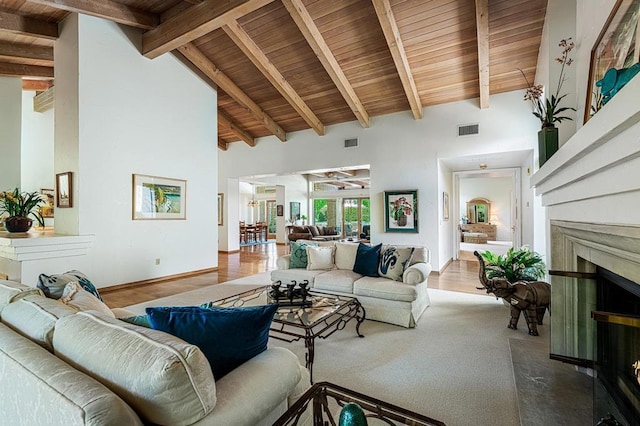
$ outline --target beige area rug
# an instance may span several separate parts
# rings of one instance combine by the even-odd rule
[[[505,426],[519,425],[519,411],[509,341],[513,339],[542,343],[548,339],[548,318],[539,329],[540,337],[528,336],[523,318],[518,331],[508,329],[509,310],[501,301],[491,297],[430,289],[431,305],[419,320],[417,329],[409,329],[373,321],[365,321],[360,328],[365,337],[357,338],[353,321],[342,330],[325,339],[317,339],[315,349],[314,380],[333,382],[439,420],[450,426],[478,425]],[[269,272],[128,307],[132,311],[143,313],[146,306],[196,305],[200,303],[228,296],[269,282]],[[290,348],[304,363],[305,351],[303,342],[287,343],[272,339],[269,344]]]

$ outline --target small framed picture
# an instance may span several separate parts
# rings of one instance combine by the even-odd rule
[[[218,193],[217,203],[218,213],[218,226],[223,226],[223,206],[224,194],[222,193]]]
[[[447,192],[443,192],[443,220],[448,222],[449,218],[449,195]]]
[[[277,205],[276,208],[276,212],[277,216],[284,216],[284,206],[282,205]]]
[[[73,207],[72,186],[72,172],[65,172],[56,174],[56,207],[61,208],[69,208]]]
[[[186,181],[184,180],[152,176],[133,174],[133,186],[132,190],[133,194],[133,219],[186,219]]]

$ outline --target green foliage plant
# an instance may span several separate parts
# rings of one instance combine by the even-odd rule
[[[33,192],[29,193],[25,192],[20,192],[18,188],[16,188],[12,191],[0,192],[0,216],[5,213],[10,217],[16,216],[23,217],[33,216],[37,220],[41,227],[44,227],[44,221],[38,206],[45,202],[37,192]]]
[[[485,269],[488,279],[497,278],[506,278],[510,283],[514,283],[518,281],[534,281],[539,280],[546,275],[546,267],[540,254],[531,250],[525,245],[518,249],[511,247],[505,255],[497,255],[489,251],[482,252],[482,256],[485,262]]]

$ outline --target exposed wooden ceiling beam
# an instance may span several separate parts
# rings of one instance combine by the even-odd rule
[[[475,0],[476,12],[477,41],[478,45],[479,89],[480,87],[480,108],[484,109],[489,107],[489,97],[490,93],[489,84],[489,17],[488,0]]]
[[[0,61],[30,65],[53,66],[53,62],[54,58],[53,53],[53,47],[31,45],[12,43],[0,41]]]
[[[25,17],[15,14],[8,13],[0,11],[0,30],[8,31],[16,34],[53,40],[58,39],[58,27],[56,23],[53,23]]]
[[[19,64],[0,62],[0,76],[17,77],[26,77],[37,78],[39,77],[54,78],[54,72],[53,67],[49,67],[30,65]]]
[[[395,64],[412,111],[414,119],[422,119],[422,104],[417,89],[408,61],[396,22],[390,5],[389,0],[372,0],[377,15]]]
[[[159,23],[159,17],[154,14],[139,10],[112,0],[102,0],[98,1],[92,0],[27,0],[31,3],[35,3],[54,8],[76,13],[80,13],[105,19],[129,26],[148,30],[156,27]]]
[[[370,117],[354,90],[317,27],[313,19],[301,0],[282,0],[282,2],[329,75],[356,117],[363,127],[370,127]]]
[[[53,80],[44,80],[22,79],[22,89],[29,91],[45,91],[53,86]]]
[[[222,150],[223,151],[227,151],[228,149],[228,143],[227,143],[223,140],[220,138],[218,138],[218,148]]]
[[[149,58],[154,58],[179,47],[200,37],[263,6],[272,2],[274,0],[229,0],[225,1],[215,0],[205,0],[200,3],[189,8],[159,25],[154,29],[143,34],[142,43],[142,54]]]
[[[238,22],[235,21],[222,27],[225,32],[280,93],[298,113],[309,126],[319,135],[324,135],[324,125],[297,93],[262,51],[242,28]]]
[[[218,111],[218,125],[229,130],[250,146],[253,147],[255,146],[255,142],[254,138],[245,131],[237,126],[232,120],[219,110]]]
[[[356,176],[357,172],[354,170],[336,170],[335,173],[341,174],[345,176],[352,177]]]
[[[270,131],[283,142],[286,141],[286,132],[245,93],[227,76],[220,70],[195,46],[191,42],[178,48],[178,52],[191,62],[233,99],[239,104],[245,108]]]

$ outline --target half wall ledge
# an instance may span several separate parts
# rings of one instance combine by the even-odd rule
[[[53,259],[67,258],[63,264],[71,264],[76,263],[73,258],[87,255],[92,247],[95,240],[95,235],[67,235],[57,234],[50,228],[43,231],[33,229],[26,233],[10,233],[0,230],[0,274],[7,275],[9,280],[16,281],[35,286],[39,274],[48,270],[48,266],[56,261]]]

